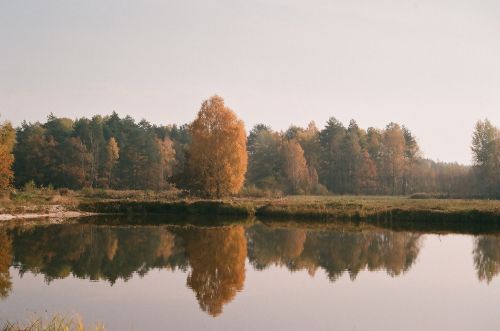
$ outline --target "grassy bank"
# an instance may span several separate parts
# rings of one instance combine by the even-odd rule
[[[324,220],[334,219],[345,220],[386,221],[421,221],[432,222],[445,221],[500,222],[500,201],[477,200],[441,199],[412,199],[405,197],[373,197],[348,196],[344,197],[291,197],[266,204],[256,210],[256,216],[260,218],[307,220],[305,219]]]
[[[85,212],[111,214],[142,214],[146,215],[150,214],[154,215],[163,214],[188,215],[227,216],[244,217],[251,217],[255,212],[254,206],[248,202],[218,201],[201,200],[159,201],[139,201],[117,200],[109,200],[107,201],[84,202],[79,205],[78,209]]]
[[[403,221],[436,224],[440,222],[500,224],[500,200],[431,199],[382,196],[292,196],[274,199],[241,197],[222,200],[206,200],[183,197],[179,192],[173,191],[158,192],[140,191],[88,190],[77,191],[38,189],[30,192],[16,192],[0,198],[0,214],[38,213],[42,216],[54,210],[55,206],[67,210],[107,214],[142,215],[175,215],[184,217],[195,216],[246,218],[256,217],[262,220],[271,220],[275,221],[286,220],[326,222],[332,220],[368,221],[380,224]]]
[[[27,190],[20,190],[0,191],[0,214],[14,214],[37,213],[46,214],[51,212],[55,206],[61,206],[68,210],[78,210],[78,206],[83,203],[105,201],[172,201],[180,199],[181,192],[175,190],[158,192],[150,191],[128,190],[85,189],[78,191],[74,191],[66,189],[38,188],[31,188]]]
[[[424,199],[412,199],[405,197],[364,197],[356,196],[334,197],[294,196],[280,199],[258,199],[242,198],[219,201],[194,200],[161,201],[163,200],[147,201],[114,200],[85,202],[80,204],[79,209],[87,212],[117,214],[166,214],[189,215],[226,216],[251,217],[255,216],[262,220],[270,219],[274,220],[319,221],[339,220],[368,221],[379,223],[385,223],[405,221],[412,222],[437,223],[458,222],[489,223],[500,223],[500,201],[478,200]]]

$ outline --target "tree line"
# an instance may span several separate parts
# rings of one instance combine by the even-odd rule
[[[305,128],[293,126],[284,132],[277,132],[264,125],[257,125],[250,132],[248,140],[249,148],[249,168],[247,178],[248,184],[261,189],[277,189],[294,194],[320,194],[326,192],[341,194],[368,194],[403,195],[418,192],[438,192],[464,195],[470,192],[469,168],[455,163],[441,163],[423,158],[416,138],[407,127],[394,123],[389,123],[384,129],[370,128],[364,130],[352,119],[346,128],[340,121],[332,117],[321,131],[312,122]]]
[[[474,131],[471,150],[472,149],[474,161],[474,177],[480,193],[485,196],[500,198],[500,130],[487,120],[477,122]]]
[[[22,187],[28,183],[59,188],[80,189],[86,187],[99,188],[160,190],[175,187],[211,197],[219,197],[238,193],[243,188],[245,194],[376,194],[405,195],[417,192],[434,192],[459,196],[500,197],[500,131],[487,120],[479,121],[476,125],[471,147],[474,163],[472,167],[451,163],[436,162],[423,157],[416,138],[408,128],[392,122],[382,129],[373,128],[363,129],[352,119],[347,127],[332,116],[321,130],[312,122],[306,127],[292,126],[285,131],[276,131],[264,124],[254,125],[247,137],[243,123],[218,95],[203,102],[196,119],[191,124],[158,126],[144,120],[137,122],[129,116],[121,118],[116,114],[73,120],[50,115],[45,123],[23,123],[16,130],[7,122],[0,127],[0,189],[12,185]]]

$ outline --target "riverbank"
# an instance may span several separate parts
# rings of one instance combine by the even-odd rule
[[[98,214],[141,215],[160,215],[193,216],[245,218],[256,217],[261,220],[311,222],[325,222],[337,220],[366,221],[379,223],[404,221],[434,224],[440,222],[481,223],[500,224],[500,200],[432,199],[414,199],[407,197],[377,196],[293,196],[272,199],[239,197],[221,200],[207,200],[183,197],[169,192],[156,193],[139,191],[96,191],[88,192],[83,191],[62,194],[38,191],[30,194],[19,193],[8,200],[0,201],[0,220],[21,219],[40,217],[70,218]]]
[[[340,220],[387,221],[424,221],[428,222],[445,220],[449,221],[500,222],[500,200],[431,199],[412,199],[407,197],[347,196],[345,197],[293,197],[267,204],[256,210],[256,215],[260,218],[308,220],[306,219],[325,220],[333,219]]]
[[[116,200],[87,202],[79,205],[80,210],[86,212],[112,214],[169,214],[243,217],[256,217],[260,219],[284,220],[309,221],[328,221],[338,220],[392,222],[402,221],[425,222],[477,222],[500,223],[500,200],[462,200],[440,199],[412,199],[405,197],[370,197],[348,196],[343,197],[333,196],[320,197],[312,196],[292,196],[279,199],[259,199],[243,198],[213,201],[204,200],[156,201],[132,201]]]

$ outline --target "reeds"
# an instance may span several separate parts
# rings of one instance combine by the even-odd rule
[[[29,322],[7,322],[2,326],[0,328],[1,331],[104,331],[105,329],[102,324],[98,324],[89,327],[85,325],[81,318],[78,316],[68,317],[58,314],[56,314],[47,319],[40,317],[33,317]]]

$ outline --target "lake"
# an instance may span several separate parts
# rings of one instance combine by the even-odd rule
[[[80,315],[87,324],[102,322],[108,330],[438,330],[500,330],[500,276],[500,233],[453,234],[413,230],[399,231],[362,224],[336,223],[329,225],[302,225],[290,223],[255,222],[216,226],[179,224],[104,225],[87,219],[68,224],[10,225],[0,227],[0,322],[26,320],[35,314],[46,316],[56,313]]]

